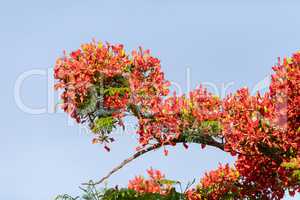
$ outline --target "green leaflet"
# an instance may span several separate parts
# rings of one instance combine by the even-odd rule
[[[300,170],[294,170],[292,176],[296,178],[298,181],[299,183],[300,179]]]
[[[299,183],[300,181],[300,172],[299,165],[297,161],[297,160],[292,159],[290,162],[284,162],[280,165],[283,167],[289,170],[292,170],[292,176],[297,179]]]
[[[80,197],[76,197],[74,198],[68,195],[60,195],[55,198],[55,200],[184,200],[186,199],[184,195],[175,191],[175,189],[172,189],[168,195],[162,195],[155,193],[148,193],[140,194],[133,190],[124,188],[122,189],[106,189],[102,191],[99,191],[94,188],[84,189],[84,193],[80,199]]]
[[[113,96],[118,93],[119,94],[123,95],[130,92],[130,89],[127,87],[111,87],[104,90],[104,92],[105,95]]]
[[[98,103],[102,104],[103,98],[102,90],[103,90],[100,85],[94,85],[90,87],[88,95],[85,99],[83,103],[79,106],[77,112],[82,116],[84,116],[92,113],[96,111],[97,107],[97,103]]]
[[[164,185],[173,185],[181,183],[180,182],[173,180],[165,179],[161,179],[163,180],[159,180],[158,183]]]
[[[93,112],[96,110],[97,102],[96,96],[92,95],[90,97],[85,100],[86,101],[82,103],[79,107],[77,111],[81,116],[83,116]]]
[[[183,140],[188,143],[199,142],[206,138],[203,137],[208,135],[210,136],[214,136],[220,134],[222,128],[220,122],[216,121],[204,121],[200,123],[200,125],[194,128],[186,128],[182,133]]]
[[[95,133],[99,133],[97,132],[103,131],[108,133],[112,132],[113,128],[117,127],[115,125],[116,121],[117,123],[116,118],[115,120],[112,116],[108,116],[106,117],[96,118],[94,122],[92,130]]]
[[[140,194],[132,190],[128,189],[122,189],[118,190],[112,189],[105,192],[102,199],[100,200],[185,200],[184,194],[183,196],[182,194],[176,192],[174,188],[168,195],[162,195],[154,193],[150,193]]]
[[[216,134],[218,134],[221,130],[221,126],[220,122],[216,121],[203,121],[200,125],[200,129],[209,130],[209,133]]]

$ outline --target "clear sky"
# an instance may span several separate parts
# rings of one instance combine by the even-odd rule
[[[300,49],[300,27],[299,12],[300,4],[295,1],[281,0],[263,1],[259,0],[245,1],[155,0],[99,1],[60,1],[56,0],[46,1],[11,1],[1,1],[0,12],[0,50],[2,70],[0,88],[2,92],[0,100],[1,109],[0,144],[0,200],[41,200],[52,199],[57,194],[62,193],[79,194],[78,185],[90,179],[98,179],[134,151],[137,144],[134,135],[134,126],[125,132],[118,131],[118,140],[110,153],[106,153],[101,146],[91,145],[91,136],[79,130],[79,126],[68,122],[66,114],[53,112],[53,101],[57,102],[56,94],[53,99],[51,87],[51,70],[57,57],[61,56],[63,50],[69,51],[94,38],[98,40],[123,43],[128,50],[141,46],[152,49],[153,54],[161,59],[166,76],[170,80],[184,92],[188,90],[190,84],[192,88],[203,82],[220,95],[222,84],[231,85],[230,90],[233,91],[240,87],[247,86],[252,89],[271,72],[271,67],[277,60],[278,56],[290,55]],[[219,162],[233,162],[232,158],[216,149],[210,148],[202,151],[198,145],[193,145],[188,151],[180,146],[170,150],[169,156],[165,157],[161,151],[153,152],[127,166],[109,179],[109,185],[125,185],[129,179],[138,174],[144,174],[145,170],[152,166],[165,172],[169,178],[187,182],[202,176],[205,171],[216,168]],[[31,108],[43,108],[34,114],[26,110],[24,106]],[[21,97],[15,96],[14,88]],[[18,84],[22,77],[28,78]],[[26,75],[34,73],[37,75],[28,77]],[[48,68],[50,72],[49,78],[47,74]]]

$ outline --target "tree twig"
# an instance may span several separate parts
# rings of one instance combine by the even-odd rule
[[[82,183],[82,185],[97,185],[102,183],[107,179],[113,174],[117,171],[124,167],[125,165],[139,157],[153,150],[158,149],[163,146],[161,145],[163,144],[155,144],[149,147],[144,149],[137,152],[132,156],[124,160],[123,162],[113,169],[105,176],[98,181],[97,182],[89,183]]]
[[[157,143],[150,146],[137,152],[133,155],[122,162],[116,167],[111,170],[108,174],[99,180],[100,181],[94,182],[82,183],[82,185],[88,185],[93,186],[98,185],[102,183],[106,180],[113,174],[119,170],[132,161],[141,156],[153,150],[159,149],[160,147],[164,146],[171,145],[171,143],[167,143],[163,144],[161,143]],[[222,143],[220,143],[207,136],[208,137],[201,137],[201,139],[193,141],[192,143],[205,144],[207,145],[216,147],[224,151],[224,144]],[[180,138],[180,139],[174,141],[175,144],[186,142],[184,139]]]

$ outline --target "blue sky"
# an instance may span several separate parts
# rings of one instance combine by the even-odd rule
[[[0,100],[2,114],[0,132],[1,136],[0,145],[0,199],[19,200],[33,200],[52,199],[56,194],[63,193],[77,194],[79,184],[93,178],[97,179],[133,152],[137,144],[134,135],[134,128],[130,128],[125,132],[118,131],[118,141],[113,145],[111,153],[106,153],[101,146],[91,145],[91,135],[81,132],[78,125],[69,123],[66,114],[52,112],[52,101],[57,102],[57,95],[51,96],[51,74],[47,77],[47,71],[51,71],[57,57],[61,56],[63,50],[69,51],[78,48],[81,43],[88,42],[93,38],[114,43],[123,43],[128,50],[141,46],[152,49],[153,54],[161,58],[163,69],[167,78],[180,86],[183,92],[188,91],[189,85],[193,88],[202,83],[216,86],[220,95],[221,84],[231,85],[229,92],[245,86],[253,88],[271,72],[271,67],[277,60],[278,56],[290,55],[300,49],[300,39],[299,2],[286,0],[260,1],[179,1],[174,0],[82,1],[11,1],[1,1],[0,12],[0,52],[2,64],[2,71],[0,88],[2,92]],[[233,162],[232,158],[216,149],[208,148],[202,151],[198,145],[193,145],[188,151],[180,146],[170,149],[170,155],[166,158],[161,151],[153,152],[135,161],[110,178],[109,185],[125,185],[129,179],[138,174],[144,174],[145,170],[152,166],[165,172],[169,178],[180,180],[184,183],[202,176],[205,171],[216,168],[219,162]],[[18,87],[22,103],[31,108],[46,108],[41,114],[32,114],[25,112],[16,101],[14,91],[16,82],[26,72],[34,72],[30,70],[39,70],[40,75],[30,76]]]

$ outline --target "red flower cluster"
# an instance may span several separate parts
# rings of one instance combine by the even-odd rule
[[[142,148],[153,143],[161,145],[175,145],[182,142],[186,147],[188,142],[215,146],[234,155],[238,155],[234,170],[226,165],[206,175],[200,184],[202,188],[214,187],[211,199],[217,199],[217,197],[235,188],[232,184],[238,182],[239,194],[254,198],[271,199],[281,199],[286,189],[293,192],[299,191],[299,183],[293,177],[294,171],[281,165],[300,157],[300,52],[295,53],[292,57],[284,60],[273,67],[274,73],[271,77],[269,91],[252,96],[247,88],[243,88],[223,99],[218,98],[201,87],[191,92],[186,96],[173,96],[166,98],[169,92],[169,82],[165,79],[158,59],[150,55],[150,51],[134,51],[130,54],[126,54],[123,45],[112,45],[93,42],[84,45],[78,50],[57,60],[55,68],[55,77],[58,81],[55,88],[63,90],[62,97],[64,110],[81,123],[88,122],[93,131],[100,135],[97,141],[107,142],[108,135],[117,124],[122,125],[122,118],[128,114],[134,115],[138,121],[138,127],[139,143]],[[138,176],[128,186],[138,191],[149,191],[161,193],[157,179],[161,178],[158,172],[150,171],[150,182]],[[194,194],[197,190],[190,190],[188,194]]]
[[[201,180],[200,184],[196,186],[196,188],[188,190],[186,194],[188,200],[206,200],[211,199],[209,200],[231,199],[242,199],[240,194],[240,190],[239,185],[238,187],[240,177],[238,172],[232,168],[231,168],[227,165],[224,166],[220,165],[218,169],[205,174],[205,177]]]
[[[221,102],[219,98],[212,95],[205,89],[199,86],[199,88],[189,93],[189,97],[183,96],[177,97],[175,93],[174,96],[164,99],[161,103],[156,105],[151,111],[151,118],[141,118],[139,121],[139,128],[138,133],[140,136],[140,142],[143,146],[148,144],[150,140],[154,140],[161,144],[170,144],[175,145],[175,141],[179,139],[184,131],[193,130],[191,129],[198,130],[202,122],[209,121],[214,121],[219,120],[220,114],[220,106]],[[210,130],[206,130],[207,134]]]
[[[55,86],[56,89],[65,89],[61,96],[63,101],[62,108],[79,122],[80,122],[80,117],[78,114],[78,109],[89,97],[89,90],[92,85],[98,85],[103,84],[103,81],[108,81],[113,82],[113,77],[122,76],[125,67],[131,64],[123,48],[123,45],[113,45],[107,44],[103,45],[102,43],[97,44],[94,42],[82,45],[80,49],[71,53],[68,57],[66,54],[63,58],[59,58],[56,62],[54,73],[55,78],[59,81]],[[108,97],[107,101],[115,102]],[[123,100],[119,100],[119,103],[122,104]],[[116,107],[122,107],[121,105]]]
[[[205,174],[205,177],[201,180],[200,184],[195,187],[197,188],[191,188],[184,192],[184,194],[188,200],[216,200],[225,199],[231,197],[241,197],[239,194],[238,181],[240,177],[238,172],[232,168],[227,165],[224,166],[220,165],[218,169]],[[164,195],[168,195],[172,188],[175,186],[167,182],[177,183],[176,181],[172,181],[166,180],[164,175],[162,175],[160,171],[151,169],[147,171],[150,177],[149,179],[145,179],[140,176],[134,178],[133,180],[129,181],[128,189],[136,190],[139,193],[155,193]]]
[[[239,173],[235,170],[232,168],[230,168],[228,164],[224,166],[220,165],[218,169],[205,174],[204,178],[202,179],[200,183],[200,187],[204,188],[208,188],[212,191],[209,194],[212,200],[213,199],[221,199],[219,198],[225,195],[223,194],[227,194],[230,192],[236,193],[237,192],[237,188],[238,187],[233,184],[236,183],[239,178]]]
[[[222,120],[223,134],[226,140],[225,150],[234,154],[239,154],[236,163],[236,167],[243,179],[244,187],[248,189],[248,196],[252,191],[252,196],[259,192],[263,198],[270,199],[281,199],[284,194],[284,190],[288,188],[291,190],[299,190],[299,185],[290,179],[291,173],[280,165],[281,163],[288,162],[292,158],[299,157],[300,133],[300,111],[299,107],[300,103],[299,99],[300,95],[300,62],[299,57],[300,53],[295,53],[292,58],[284,59],[283,63],[279,63],[273,68],[275,72],[272,76],[270,87],[270,91],[268,91],[262,96],[259,94],[251,97],[247,89],[241,89],[235,94],[230,96],[223,100],[223,113]],[[247,187],[255,183],[255,189]]]
[[[164,79],[164,75],[161,71],[160,62],[157,58],[151,56],[149,50],[145,51],[141,49],[132,52],[131,56],[126,54],[122,44],[112,45],[93,42],[91,43],[82,45],[80,49],[57,60],[54,71],[54,76],[58,81],[55,86],[56,89],[64,89],[61,97],[63,101],[62,108],[80,123],[88,122],[92,130],[97,130],[99,137],[93,140],[102,142],[113,141],[107,135],[115,125],[117,121],[119,125],[123,125],[122,118],[129,112],[140,118],[141,112],[150,114],[156,110],[161,102],[163,96],[167,95],[169,83]],[[107,120],[109,116],[117,120]]]
[[[164,73],[161,71],[160,60],[150,55],[150,51],[148,50],[144,51],[140,48],[139,51],[132,51],[132,70],[130,74],[129,80],[131,93],[131,103],[140,106],[143,113],[156,112],[158,109],[158,105],[162,102],[162,97],[168,95],[169,91],[168,87],[170,83],[164,79]]]
[[[138,176],[134,178],[135,179],[129,181],[128,188],[136,191],[140,193],[156,193],[160,194],[165,195],[169,193],[171,188],[172,188],[172,185],[163,183],[163,181],[165,177],[159,170],[155,170],[151,168],[152,169],[147,170],[148,176],[149,174],[149,179],[146,179],[141,176]]]
[[[230,96],[223,100],[223,104],[222,108],[224,109],[222,121],[223,129],[223,133],[226,138],[227,143],[226,144],[227,151],[235,151],[246,154],[254,154],[261,153],[263,146],[269,148],[281,150],[285,152],[291,149],[298,150],[300,143],[299,131],[300,123],[299,117],[300,111],[300,66],[299,57],[300,53],[296,53],[291,59],[285,59],[283,63],[273,67],[275,74],[272,75],[272,80],[270,86],[270,92],[266,92],[262,97],[259,93],[255,96],[250,96],[250,95],[247,89],[241,89],[235,94]]]

